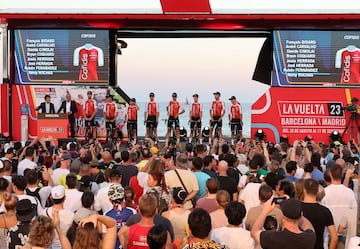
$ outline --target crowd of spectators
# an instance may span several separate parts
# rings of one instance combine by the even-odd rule
[[[161,143],[153,143],[151,139],[128,146],[120,142],[104,144],[92,139],[86,143],[76,140],[57,146],[55,139],[42,138],[23,143],[17,141],[0,144],[0,248],[65,248],[115,249],[122,248],[179,248],[220,248],[239,249],[268,248],[351,249],[360,248],[356,235],[357,217],[359,146],[351,140],[347,144],[335,143],[328,144],[295,140],[291,145],[285,142],[276,144],[248,139],[243,139],[232,145],[214,138],[212,144],[170,143],[161,147]]]

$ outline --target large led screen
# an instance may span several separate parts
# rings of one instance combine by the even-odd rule
[[[72,30],[64,29],[15,29],[14,34],[15,74],[15,83],[20,84],[49,84],[53,83],[57,84],[68,83],[82,83],[109,84],[109,31],[105,30],[80,30],[76,29]]]
[[[324,86],[357,87],[360,85],[360,31],[287,31],[274,31],[273,76],[273,86],[288,86],[311,85],[315,86],[324,85]]]

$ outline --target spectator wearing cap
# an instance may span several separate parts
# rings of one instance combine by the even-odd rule
[[[33,147],[27,147],[25,150],[25,158],[19,162],[17,170],[17,174],[23,176],[26,169],[35,169],[37,165],[33,160],[35,151]]]
[[[28,240],[29,236],[30,228],[30,224],[32,220],[36,215],[36,205],[32,204],[30,200],[26,199],[23,199],[18,201],[16,205],[16,217],[18,221],[18,223],[14,226],[10,228],[8,233],[9,241],[8,247],[9,249],[20,248],[25,245]]]
[[[60,107],[57,112],[58,113],[63,112],[61,113],[66,113],[68,117],[70,128],[71,137],[75,138],[75,114],[76,114],[78,110],[77,109],[76,102],[72,100],[71,101],[71,96],[69,92],[66,94],[66,98],[62,103]]]
[[[124,199],[124,188],[120,185],[122,184],[111,184],[108,191],[108,197],[113,206],[113,208],[107,212],[106,211],[105,215],[110,217],[117,221],[117,232],[121,229],[122,225],[135,213],[132,209],[126,207],[122,208],[122,206]],[[116,243],[116,248],[120,248],[120,242],[118,237]]]
[[[175,169],[167,171],[165,174],[165,182],[169,189],[172,189],[176,187],[182,187],[188,194],[183,203],[185,208],[188,209],[194,208],[191,201],[197,195],[199,191],[199,187],[197,181],[197,179],[193,172],[188,170],[188,157],[184,154],[179,154],[176,158],[175,165]]]
[[[27,186],[27,180],[25,176],[14,176],[13,179],[13,190],[19,200],[28,199],[37,209],[37,214],[41,213],[43,210],[42,206],[40,202],[36,197],[26,194],[26,192],[25,190]]]
[[[110,170],[109,179],[109,185],[106,186],[98,190],[97,195],[96,194],[94,205],[94,209],[99,212],[101,211],[104,215],[106,213],[113,208],[113,204],[111,202],[108,197],[108,193],[109,189],[112,184],[121,184],[121,180],[122,176],[121,176],[120,172],[115,169],[107,169]]]
[[[251,231],[251,234],[254,239],[262,248],[275,249],[295,249],[314,248],[316,241],[316,236],[312,225],[309,220],[302,216],[302,209],[300,201],[293,198],[280,202],[280,206],[282,213],[282,231],[274,231],[270,230],[266,231],[262,229],[266,218],[275,206],[273,202],[273,196],[264,204],[263,210],[256,221]]]
[[[192,141],[195,127],[195,123],[196,124],[199,143],[202,144],[202,134],[201,129],[202,111],[202,104],[198,101],[199,95],[197,94],[193,94],[193,100],[194,100],[190,107],[189,115],[190,129],[189,143],[193,142]]]
[[[149,95],[150,100],[146,103],[145,107],[144,118],[144,123],[146,126],[146,130],[145,139],[149,139],[150,135],[150,129],[153,129],[153,133],[155,140],[158,140],[157,129],[157,127],[159,119],[159,106],[157,102],[154,99],[155,95],[152,91]]]
[[[81,200],[81,199],[83,192],[79,191],[78,188],[79,183],[78,182],[77,176],[71,173],[66,176],[66,183],[68,187],[65,191],[66,198],[63,206],[65,210],[68,210],[74,212],[82,207]]]
[[[165,143],[167,146],[169,141],[171,130],[171,129],[174,125],[176,132],[176,137],[177,141],[175,142],[179,143],[180,141],[180,134],[179,117],[177,117],[185,112],[185,111],[181,106],[180,102],[177,101],[177,93],[173,92],[175,93],[172,93],[172,99],[169,103],[166,108],[168,116],[166,139]]]
[[[255,243],[251,236],[249,231],[242,227],[242,222],[246,214],[246,210],[244,205],[236,201],[232,201],[226,206],[225,211],[226,217],[227,215],[228,225],[223,227],[214,229],[211,234],[211,240],[224,245],[227,245],[229,249],[254,249]]]
[[[129,185],[130,178],[133,176],[137,175],[138,171],[138,169],[136,165],[137,157],[137,153],[135,152],[122,151],[121,153],[122,163],[116,168],[120,173],[122,176],[122,181],[121,183],[123,187],[125,187]]]
[[[66,152],[62,154],[60,163],[60,167],[54,170],[51,177],[55,185],[59,184],[59,180],[63,175],[67,175],[71,172],[69,170],[70,168],[72,157],[70,153]]]
[[[213,129],[216,127],[218,133],[218,137],[221,142],[222,138],[222,119],[225,114],[225,106],[224,102],[220,100],[220,96],[222,95],[218,91],[213,93],[215,100],[211,102],[210,115],[210,123],[209,140],[209,144],[211,144]]]
[[[89,217],[93,214],[90,210],[85,208],[81,208],[74,213],[73,220],[72,224],[67,231],[66,235],[71,245],[73,245],[75,238],[77,228],[81,220],[82,220]]]
[[[53,209],[54,210],[58,210],[59,214],[60,223],[60,227],[63,233],[66,234],[72,223],[74,218],[74,212],[69,210],[64,209],[64,203],[66,198],[65,193],[65,188],[62,186],[56,186],[52,188],[51,193],[51,199],[53,203],[53,206],[45,209],[44,210],[41,214],[50,218],[52,218]],[[51,248],[61,249],[61,246],[60,241],[57,235],[58,234],[56,234],[52,244]],[[79,201],[80,203],[81,205],[81,201]]]
[[[170,220],[174,230],[175,240],[179,239],[180,238],[184,238],[186,235],[185,229],[187,224],[187,220],[190,213],[190,211],[184,208],[183,203],[187,195],[184,189],[180,187],[178,187],[173,189],[172,193],[172,197],[169,210],[163,213],[162,216]]]
[[[13,154],[11,152],[10,154],[6,154],[1,160],[0,158],[0,177],[2,177],[6,179],[11,183],[12,182],[12,178],[13,166],[11,159]]]

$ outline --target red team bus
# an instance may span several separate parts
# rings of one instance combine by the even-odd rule
[[[286,137],[291,141],[309,136],[318,141],[328,142],[330,135],[336,130],[344,140],[351,138],[358,140],[358,111],[356,98],[360,98],[359,82],[360,76],[360,4],[349,0],[338,2],[327,2],[325,7],[321,0],[304,0],[298,8],[290,1],[243,0],[236,1],[230,0],[125,0],[121,1],[109,0],[90,2],[82,0],[73,1],[70,8],[60,1],[51,2],[42,0],[2,0],[0,8],[0,59],[0,99],[0,133],[16,140],[27,140],[40,135],[66,137],[66,129],[59,125],[57,117],[45,121],[36,113],[36,109],[48,94],[57,111],[68,92],[79,108],[76,113],[77,137],[84,136],[84,114],[81,106],[87,100],[86,92],[91,91],[97,107],[95,118],[99,125],[97,129],[99,137],[104,137],[105,128],[102,112],[106,94],[115,94],[120,102],[129,102],[128,96],[119,90],[121,94],[117,95],[115,89],[121,85],[117,80],[116,62],[119,51],[124,44],[121,39],[128,35],[146,37],[192,36],[224,37],[265,37],[253,78],[272,87],[252,105],[251,136],[266,135],[267,140],[277,142]],[[119,114],[118,124],[123,120]]]

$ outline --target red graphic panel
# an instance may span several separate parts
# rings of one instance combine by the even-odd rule
[[[315,141],[322,141],[329,144],[329,137],[332,132],[336,130],[340,132],[345,142],[352,138],[358,141],[360,120],[360,114],[349,111],[349,103],[351,106],[351,99],[355,97],[360,98],[360,89],[310,88],[275,88],[273,87],[252,105],[252,118],[251,133],[253,137],[258,129],[262,129],[265,133],[267,141],[279,142],[280,136],[285,135],[289,138],[290,144],[295,140],[303,140],[307,135],[311,135]],[[357,117],[352,120],[351,117]]]
[[[211,13],[211,9],[210,5],[209,0],[195,0],[197,1],[191,0],[180,0],[182,1],[176,0],[161,0],[162,7],[164,13]]]

